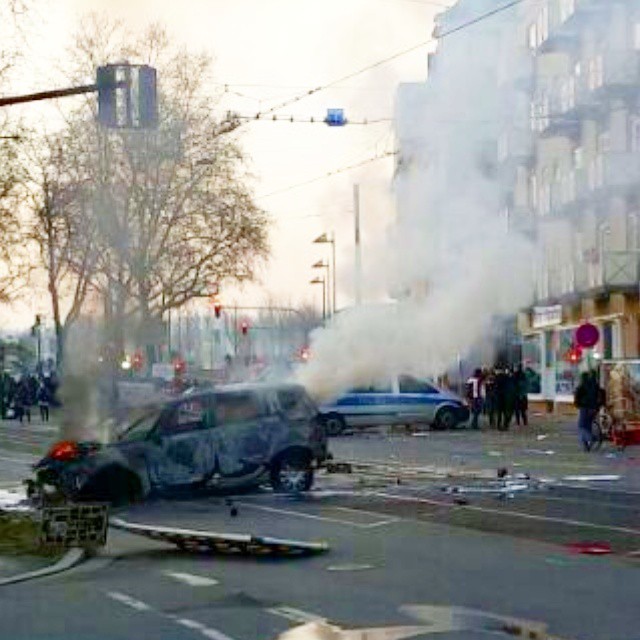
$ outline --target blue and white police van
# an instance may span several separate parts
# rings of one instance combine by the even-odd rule
[[[435,429],[452,429],[467,421],[469,417],[469,410],[464,401],[454,393],[438,388],[430,382],[407,375],[401,375],[391,379],[388,383],[354,389],[320,406],[320,411],[324,418],[328,435],[338,435],[348,428],[360,428],[384,425],[428,425]]]

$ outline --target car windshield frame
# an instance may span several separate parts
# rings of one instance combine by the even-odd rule
[[[163,407],[156,407],[146,412],[135,420],[127,429],[118,435],[117,442],[138,442],[146,440],[156,428],[159,420],[163,413]],[[137,437],[132,439],[131,435],[134,430],[137,430],[140,425],[154,416],[153,423],[149,425],[145,434],[141,439]]]

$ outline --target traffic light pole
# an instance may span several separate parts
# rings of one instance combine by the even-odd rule
[[[0,98],[0,107],[31,102],[46,100],[83,94],[96,92],[99,88],[97,84],[92,84],[75,87],[46,91],[23,95]]]

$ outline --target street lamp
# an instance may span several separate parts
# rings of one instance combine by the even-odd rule
[[[317,284],[322,284],[322,317],[324,321],[326,317],[326,282],[325,278],[317,277],[310,281],[310,284],[314,285]]]
[[[335,232],[332,232],[329,237],[326,232],[314,240],[313,243],[322,244],[332,244],[332,303],[331,307],[334,315],[337,309],[336,302],[337,293],[336,288],[336,260],[335,237]]]
[[[311,269],[326,269],[325,281],[329,284],[330,278],[329,270],[330,266],[328,262],[325,263],[322,259],[313,264]],[[329,317],[331,314],[331,305],[329,292],[329,288],[327,285],[326,298],[326,306]]]

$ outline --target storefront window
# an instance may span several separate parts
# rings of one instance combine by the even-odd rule
[[[522,346],[522,360],[528,385],[528,393],[533,394],[541,394],[542,351],[541,346],[541,335],[523,337]]]
[[[574,340],[574,329],[566,329],[557,331],[556,370],[556,395],[572,396],[578,383],[580,373],[579,366],[567,361],[566,356],[573,344]]]

